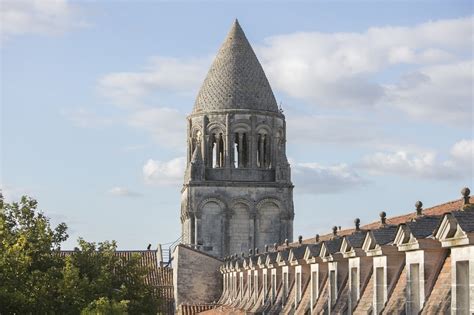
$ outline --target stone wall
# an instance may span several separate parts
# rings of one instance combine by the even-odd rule
[[[173,255],[173,275],[175,304],[178,309],[181,304],[192,305],[211,303],[219,300],[222,293],[222,276],[219,271],[219,267],[222,265],[222,261],[216,258],[181,244],[175,247]]]

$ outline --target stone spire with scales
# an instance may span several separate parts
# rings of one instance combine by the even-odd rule
[[[213,63],[201,88],[196,99],[193,112],[209,112],[226,109],[248,109],[266,111],[278,112],[278,107],[275,98],[263,69],[236,18],[233,24]]]

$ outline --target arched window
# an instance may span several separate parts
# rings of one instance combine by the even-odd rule
[[[222,133],[213,133],[211,136],[210,147],[211,159],[210,159],[212,162],[211,166],[214,168],[219,168],[224,166],[224,138]]]
[[[262,168],[270,168],[271,166],[271,157],[270,150],[271,152],[270,143],[270,137],[267,133],[262,132],[258,134],[257,145],[257,167]]]
[[[248,167],[248,140],[247,133],[243,132],[236,132],[234,136],[234,166],[237,168],[243,168]]]

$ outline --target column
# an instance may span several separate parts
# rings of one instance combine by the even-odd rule
[[[217,134],[217,136],[215,136],[215,140],[216,148],[215,155],[216,167],[220,167],[220,144],[221,134]]]
[[[200,224],[201,219],[197,216],[195,216],[195,229],[194,227],[195,233],[195,245],[197,245],[203,242],[200,242],[200,236],[199,229],[201,224]]]
[[[265,134],[260,134],[259,141],[259,156],[260,168],[264,168],[265,167],[264,162],[265,162],[264,155],[265,153],[264,148],[265,138]]]
[[[238,143],[238,167],[241,168],[243,167],[243,134],[241,133],[237,133]]]

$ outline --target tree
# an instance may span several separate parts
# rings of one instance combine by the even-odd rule
[[[81,310],[81,315],[120,315],[127,314],[128,305],[129,301],[120,301],[122,302],[111,301],[106,298],[102,297],[92,302],[82,311]]]
[[[52,229],[48,219],[40,212],[36,212],[37,204],[36,200],[26,197],[22,197],[19,203],[4,203],[3,196],[0,195],[0,296],[0,313],[45,313],[56,307],[57,285],[62,278],[63,260],[59,254],[60,243],[67,239],[67,226],[63,223]]]
[[[127,313],[156,314],[159,302],[153,287],[145,282],[145,277],[149,270],[140,264],[141,255],[136,255],[128,259],[115,255],[117,247],[115,241],[95,244],[79,238],[76,251],[61,252],[59,245],[68,238],[66,225],[62,223],[52,229],[49,220],[42,212],[37,211],[37,201],[28,197],[22,197],[19,203],[5,203],[0,193],[0,314],[27,313],[46,313],[79,314],[83,311],[87,314],[122,314]]]

